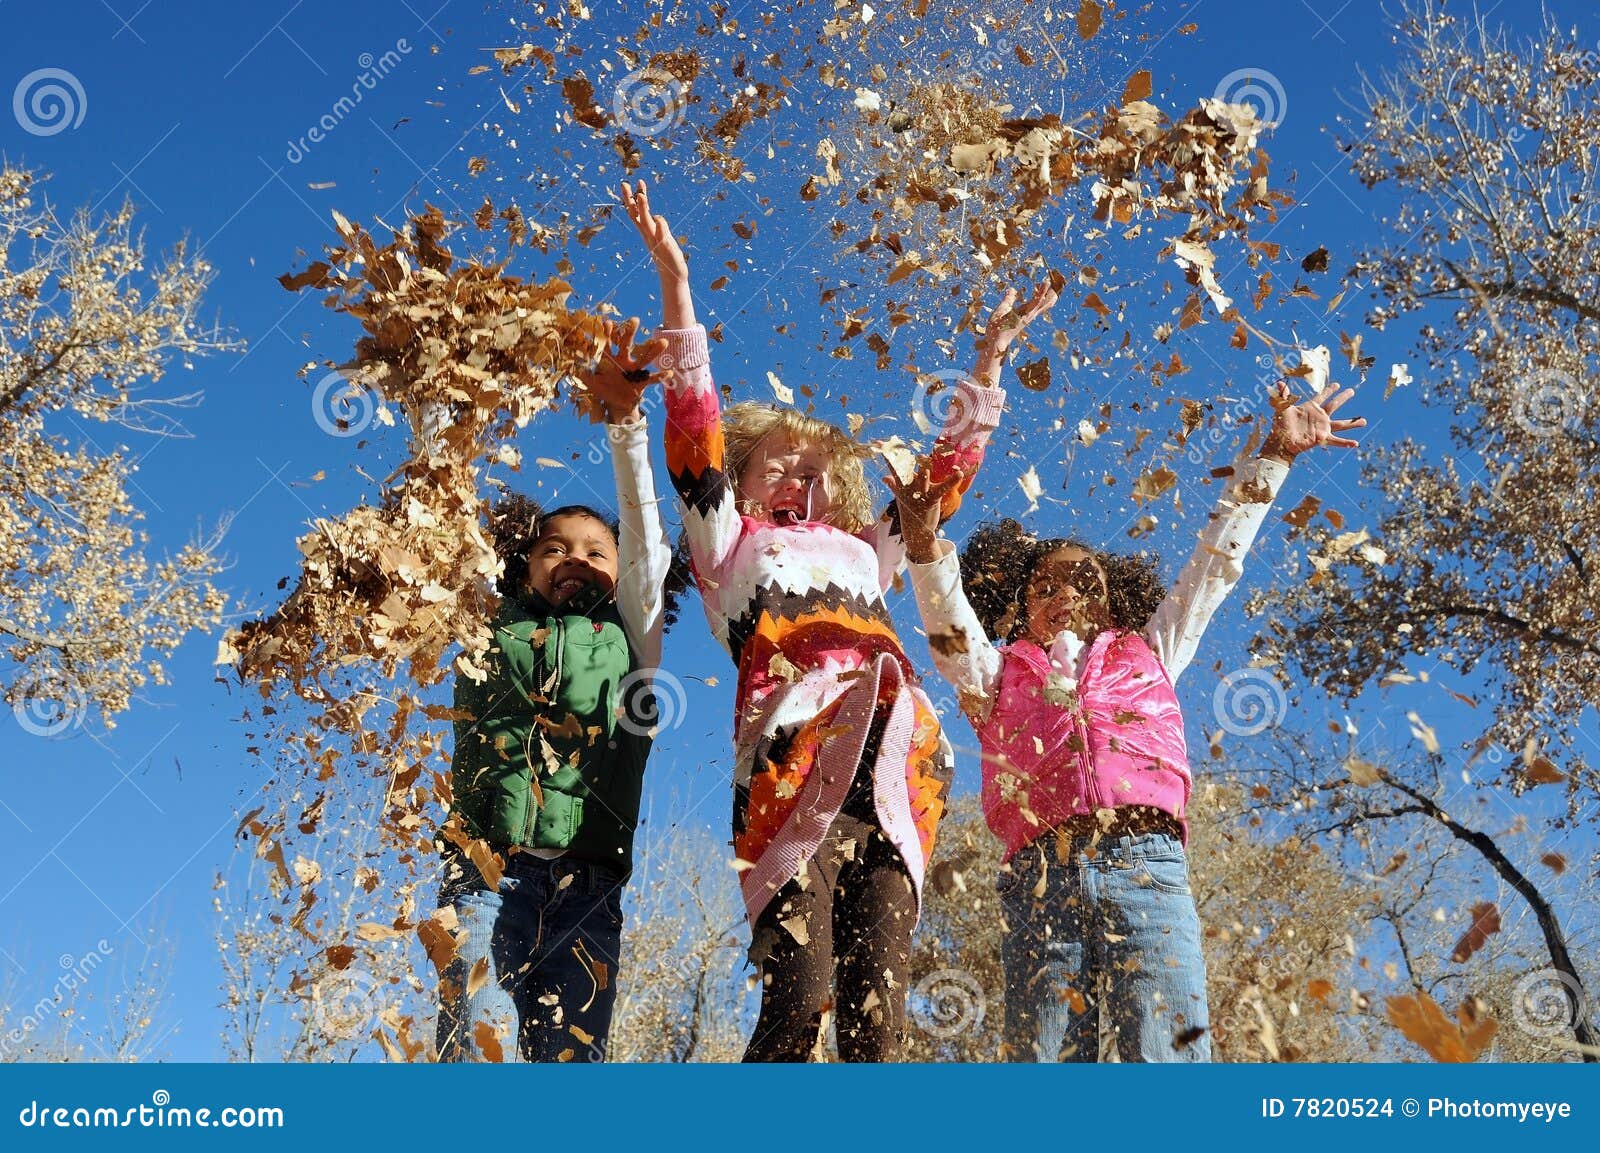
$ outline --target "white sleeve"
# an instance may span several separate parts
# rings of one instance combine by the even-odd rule
[[[659,666],[662,649],[663,615],[663,587],[670,567],[672,552],[660,517],[649,454],[648,429],[643,417],[631,424],[607,425],[617,491],[620,529],[617,592],[618,608],[641,668],[653,669]]]
[[[954,545],[943,538],[937,542],[941,556],[926,564],[909,563],[909,572],[936,668],[961,694],[964,709],[975,723],[981,723],[992,707],[1002,667],[1002,656],[986,633],[965,595]]]
[[[1234,472],[1200,536],[1197,548],[1145,628],[1145,636],[1174,682],[1192,659],[1212,617],[1242,576],[1242,561],[1262,526],[1289,468],[1281,461],[1256,458],[1236,463]]]

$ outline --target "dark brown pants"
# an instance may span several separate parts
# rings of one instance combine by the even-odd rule
[[[803,872],[780,889],[755,923],[751,952],[762,982],[760,1015],[744,1061],[807,1061],[819,1044],[826,1010],[832,1005],[836,1013],[838,1053],[844,1061],[883,1062],[901,1060],[906,1030],[906,986],[917,907],[911,879],[897,849],[882,831],[872,807],[870,778],[862,771],[828,835]]]

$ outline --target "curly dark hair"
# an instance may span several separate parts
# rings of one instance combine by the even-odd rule
[[[489,537],[504,567],[496,588],[503,597],[519,596],[532,551],[549,521],[556,517],[576,515],[588,517],[605,526],[615,542],[621,533],[618,521],[603,511],[581,504],[568,504],[547,511],[535,500],[523,493],[507,493],[490,507],[488,519]],[[674,551],[663,591],[663,627],[670,627],[677,621],[682,594],[693,582],[686,545],[682,540]]]
[[[1114,628],[1127,631],[1142,630],[1168,592],[1153,557],[1147,554],[1116,554],[1099,549],[1073,538],[1040,539],[1026,532],[1019,522],[1009,518],[981,525],[973,532],[959,558],[965,593],[986,633],[997,642],[1011,642],[1023,634],[1027,624],[1029,587],[1039,563],[1059,549],[1072,546],[1090,554],[1103,569],[1107,585],[1107,606]]]

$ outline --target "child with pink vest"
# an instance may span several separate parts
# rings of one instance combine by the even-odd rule
[[[1148,560],[1111,555],[1067,539],[1036,540],[1012,520],[978,529],[957,562],[953,545],[937,536],[940,493],[965,477],[936,480],[928,459],[905,485],[893,482],[913,581],[937,668],[956,687],[981,743],[985,819],[1005,848],[1000,894],[1006,925],[1002,954],[1006,983],[1004,1053],[1010,1060],[1097,1060],[1100,1013],[1107,1014],[1122,1061],[1205,1061],[1210,1056],[1204,966],[1185,850],[1191,777],[1175,681],[1192,659],[1209,620],[1242,574],[1241,565],[1296,455],[1316,446],[1354,446],[1343,434],[1366,421],[1331,416],[1354,392],[1327,386],[1328,351],[1303,352],[1314,396],[1296,405],[1282,382],[1273,395],[1274,420],[1258,458],[1238,464],[1192,556],[1169,592]]]

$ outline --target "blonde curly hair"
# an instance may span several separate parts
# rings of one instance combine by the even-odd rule
[[[827,521],[845,532],[858,533],[876,521],[871,490],[864,466],[869,451],[845,431],[825,421],[791,409],[760,402],[742,402],[728,407],[723,415],[725,473],[738,494],[739,481],[752,455],[765,440],[778,434],[790,445],[821,447],[829,456],[828,477],[833,495]]]

